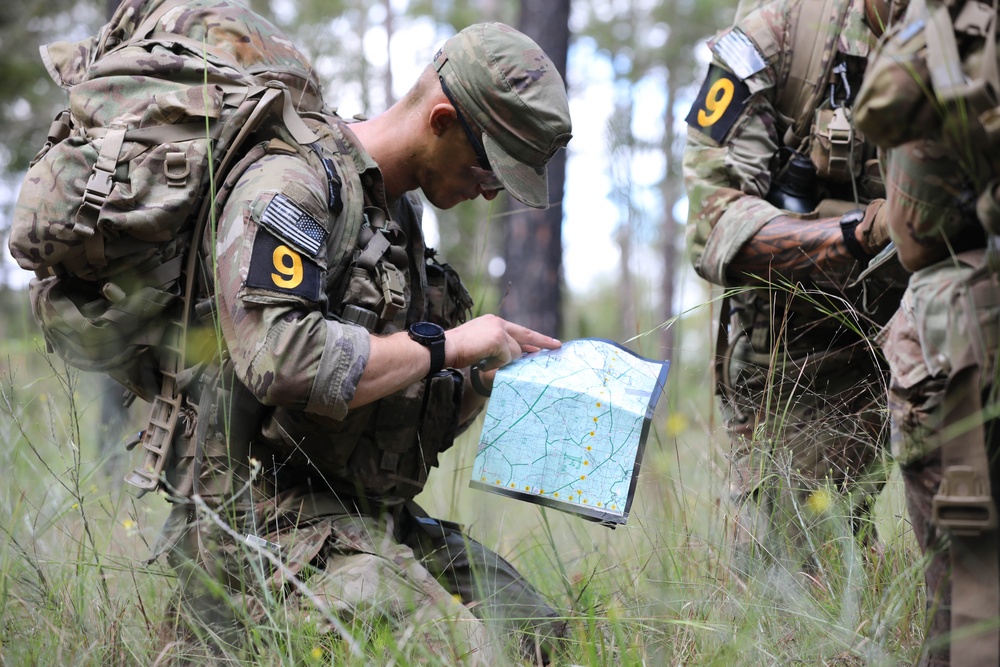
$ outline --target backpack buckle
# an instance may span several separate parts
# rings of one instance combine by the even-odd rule
[[[995,530],[997,526],[996,508],[989,493],[988,478],[983,478],[983,471],[979,471],[970,466],[950,466],[944,470],[938,493],[934,496],[932,504],[932,521],[939,527],[957,536],[975,536],[987,531]]]
[[[105,171],[96,166],[87,183],[83,197],[83,206],[92,209],[99,214],[111,191],[113,186],[113,172]]]
[[[113,178],[127,129],[120,125],[113,125],[108,130],[103,140],[98,158],[94,165],[92,174],[88,181],[83,197],[83,207],[93,209],[99,214],[113,187]],[[88,226],[87,230],[79,229],[82,225],[78,224],[74,228],[88,235],[93,235],[94,229]]]

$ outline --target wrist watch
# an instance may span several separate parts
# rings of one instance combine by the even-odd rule
[[[431,357],[430,368],[427,377],[431,377],[441,371],[445,364],[445,332],[442,327],[434,323],[421,321],[413,323],[407,330],[409,338],[429,348]]]
[[[872,259],[873,255],[869,254],[855,236],[855,231],[857,227],[865,218],[865,212],[862,208],[845,213],[841,216],[839,224],[846,246],[851,255],[858,261],[866,263]]]

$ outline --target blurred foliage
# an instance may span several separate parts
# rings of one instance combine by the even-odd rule
[[[43,144],[50,122],[65,105],[65,94],[49,77],[39,56],[38,46],[56,41],[83,39],[104,23],[105,0],[17,0],[3,3],[0,9],[0,90],[5,91],[0,106],[0,172],[10,173],[23,171]]]
[[[384,35],[420,25],[423,34],[433,35],[426,44],[410,47],[418,61],[428,59],[435,48],[460,27],[476,21],[499,20],[516,25],[520,4],[495,0],[414,0],[402,3],[365,0],[246,0],[252,8],[273,19],[312,57],[326,88],[327,99],[345,115],[376,114],[391,102],[385,90],[404,91],[410,82],[401,80],[389,88],[388,56],[381,58],[372,49],[385,49]],[[9,181],[16,178],[43,143],[50,120],[65,104],[65,93],[51,82],[38,56],[38,45],[54,41],[80,39],[96,32],[104,20],[106,0],[25,0],[3,3],[0,15],[0,79],[5,95],[0,105],[0,171]],[[631,86],[643,80],[670,81],[691,84],[700,76],[694,45],[729,20],[732,0],[621,3],[608,0],[574,0],[572,17],[573,43],[590,38],[613,63],[621,86]],[[448,211],[433,211],[426,216],[440,230],[435,244],[442,257],[466,277],[481,312],[496,312],[506,288],[489,274],[490,261],[500,256],[506,194],[493,201],[469,202]],[[638,214],[647,218],[647,228],[654,227],[665,212],[647,204]],[[586,72],[567,77],[571,86],[590,84]],[[661,150],[652,138],[637,146],[644,151]],[[636,243],[649,242],[654,233],[643,233]],[[631,330],[604,335],[619,337],[637,332]],[[9,222],[9,214],[0,218],[0,230]],[[604,139],[578,136],[576,142]],[[366,43],[359,36],[367,33],[374,37]],[[579,308],[570,302],[563,310]],[[656,289],[647,284],[634,289]],[[569,295],[589,300],[591,295]],[[604,289],[614,295],[617,286]],[[568,334],[578,327],[568,324]]]

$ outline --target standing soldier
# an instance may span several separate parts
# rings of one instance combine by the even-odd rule
[[[866,513],[885,480],[882,364],[866,337],[895,310],[901,289],[890,289],[896,281],[876,262],[865,281],[858,278],[888,242],[882,196],[884,192],[873,149],[853,126],[851,108],[869,51],[888,16],[889,7],[852,0],[779,0],[758,7],[709,42],[714,58],[690,115],[684,166],[689,201],[688,242],[694,268],[701,277],[726,289],[716,357],[717,389],[732,447],[732,497],[739,507],[734,529],[739,568],[762,556],[793,557],[792,567],[812,567],[806,544],[810,518],[802,510],[811,493],[826,481],[849,495],[855,534],[874,541]]]
[[[898,312],[878,339],[891,369],[889,404],[892,422],[892,448],[902,471],[909,515],[919,545],[928,557],[925,574],[928,621],[922,665],[1000,665],[1000,578],[996,510],[1000,480],[1000,431],[997,427],[997,356],[1000,352],[1000,284],[995,243],[1000,227],[1000,131],[997,126],[1000,79],[996,47],[997,5],[973,1],[923,3],[912,2],[905,21],[887,39],[873,60],[858,98],[858,121],[868,137],[886,150],[887,198],[891,234],[905,268],[914,271]]]

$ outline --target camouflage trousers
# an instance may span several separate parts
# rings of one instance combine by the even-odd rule
[[[541,664],[549,661],[566,631],[566,623],[508,561],[463,534],[458,525],[429,518],[412,501],[387,511],[363,513],[329,493],[309,493],[297,488],[255,506],[254,510],[221,521],[234,527],[220,528],[220,516],[207,516],[205,511],[178,514],[176,521],[186,523],[167,558],[180,580],[173,631],[187,650],[205,650],[214,655],[237,655],[252,627],[311,627],[316,633],[337,634],[346,645],[372,633],[374,628],[388,628],[401,654],[448,664],[479,665],[503,664],[512,657],[508,650]]]
[[[852,531],[867,545],[876,539],[868,514],[887,477],[886,443],[888,439],[881,374],[867,349],[793,359],[777,355],[753,355],[748,342],[737,341],[727,362],[729,370],[721,408],[731,447],[730,497],[734,507],[733,523],[734,565],[745,574],[760,566],[779,561],[791,569],[810,569],[813,554],[826,538],[817,531],[836,524],[835,508],[846,499]]]
[[[949,640],[951,633],[951,557],[949,536],[933,522],[932,502],[942,483],[942,463],[941,434],[944,428],[949,374],[953,372],[952,363],[965,356],[964,351],[974,350],[982,380],[984,410],[996,415],[997,357],[1000,352],[1000,277],[987,269],[984,249],[960,254],[914,273],[898,313],[878,337],[892,372],[888,398],[892,421],[892,449],[899,463],[905,486],[907,507],[915,537],[925,557],[925,589],[928,612],[924,650],[920,664],[938,667],[949,664]],[[990,464],[990,482],[993,500],[1000,507],[1000,421],[985,422],[986,453]]]

